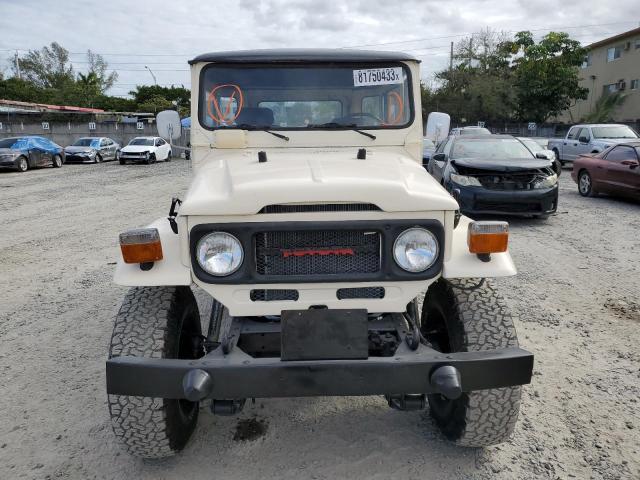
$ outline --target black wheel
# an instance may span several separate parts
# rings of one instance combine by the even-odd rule
[[[117,315],[111,340],[109,357],[127,356],[165,358],[195,359],[203,356],[200,319],[196,300],[190,288],[186,286],[172,287],[136,287],[129,290]],[[199,403],[182,400],[116,395],[109,395],[108,401],[113,431],[131,454],[145,458],[160,458],[173,455],[184,448],[195,428],[198,416]]]
[[[430,286],[425,296],[421,322],[422,335],[438,350],[444,352],[482,351],[517,346],[517,335],[510,315],[495,288],[484,279],[454,279],[446,280],[441,278]],[[462,394],[458,399],[450,400],[438,394],[428,395],[431,415],[445,437],[462,446],[481,447],[504,442],[511,436],[518,416],[521,392],[520,386],[476,391]]]
[[[171,161],[172,153],[173,152],[169,151],[166,159],[165,160],[166,162],[170,162]]]
[[[155,163],[156,159],[155,154],[150,154],[148,158],[145,161],[146,165],[147,164]]]
[[[63,165],[62,158],[60,155],[54,155],[52,159],[52,166],[55,168],[59,168]]]
[[[22,156],[16,160],[16,169],[20,172],[25,172],[29,169],[28,160],[26,157]]]
[[[96,154],[95,161],[95,163],[101,163],[103,160],[101,155],[100,154]]]
[[[598,194],[594,189],[591,177],[587,170],[582,170],[578,176],[578,189],[581,196],[586,197],[592,197]]]
[[[121,165],[125,165],[126,161],[123,159],[119,159],[120,166]]]

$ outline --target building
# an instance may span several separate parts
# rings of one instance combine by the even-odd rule
[[[589,89],[588,98],[577,102],[569,111],[560,116],[559,120],[567,122],[578,122],[591,112],[599,98],[603,95],[619,92],[626,95],[624,103],[616,109],[613,115],[613,121],[631,123],[640,122],[640,27],[618,35],[599,41],[585,47],[588,52],[580,71],[581,85]]]

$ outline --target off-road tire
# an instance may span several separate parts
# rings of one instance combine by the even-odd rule
[[[62,158],[60,155],[54,155],[52,158],[52,165],[54,168],[58,168],[62,167],[63,163]]]
[[[510,315],[493,285],[484,279],[454,279],[446,280],[441,278],[429,287],[424,300],[422,316],[422,333],[438,350],[449,352],[479,351],[518,346],[517,335]],[[521,392],[521,388],[517,386],[464,393],[458,399],[449,400],[438,394],[428,395],[431,415],[446,438],[462,446],[473,447],[482,447],[506,441],[512,434],[518,417]]]
[[[191,289],[185,286],[167,287],[136,287],[129,290],[116,317],[110,345],[109,358],[121,356],[131,356],[153,358],[197,358],[202,356],[200,319],[197,304]],[[182,400],[116,395],[108,395],[108,401],[113,431],[131,454],[145,458],[160,458],[173,455],[184,448],[195,428],[198,416],[199,403]]]

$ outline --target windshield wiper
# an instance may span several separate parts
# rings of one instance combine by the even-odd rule
[[[257,126],[244,123],[236,125],[236,127],[241,129],[253,131],[263,131],[283,140],[288,141],[291,139],[287,136],[283,135],[270,130],[268,126]]]
[[[357,128],[357,124],[342,124],[335,122],[328,122],[323,124],[311,124],[307,125],[307,128],[345,128],[358,133],[371,139],[375,140],[377,137],[374,135],[364,131]]]

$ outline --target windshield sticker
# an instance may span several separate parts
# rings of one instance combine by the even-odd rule
[[[356,70],[353,71],[354,87],[365,86],[396,84],[400,84],[404,82],[402,70],[402,67],[394,67],[390,68],[380,68]]]

